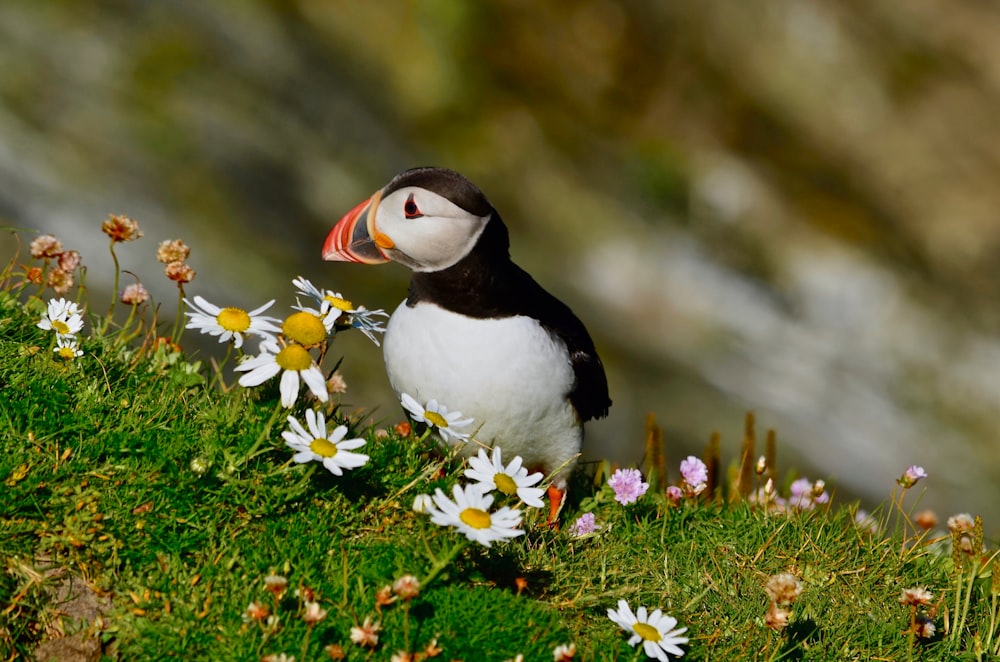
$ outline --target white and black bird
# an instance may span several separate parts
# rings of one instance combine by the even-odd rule
[[[476,420],[478,442],[501,447],[505,459],[521,456],[525,466],[555,476],[549,493],[554,517],[583,441],[583,422],[606,416],[611,403],[604,368],[584,325],[567,306],[548,292],[510,259],[508,230],[495,208],[475,185],[458,173],[442,168],[415,168],[397,175],[385,187],[347,213],[334,227],[323,244],[323,259],[374,264],[394,261],[409,267],[413,273],[407,298],[390,317],[384,340],[384,358],[390,383],[397,394],[407,393],[423,404],[432,398]],[[465,450],[475,454],[474,443]]]

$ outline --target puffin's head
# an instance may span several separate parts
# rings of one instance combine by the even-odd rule
[[[383,188],[351,210],[337,222],[324,242],[322,258],[329,261],[346,261],[374,264],[396,261],[416,271],[438,271],[454,265],[473,249],[495,211],[481,191],[461,174],[443,168],[415,168],[397,175]]]

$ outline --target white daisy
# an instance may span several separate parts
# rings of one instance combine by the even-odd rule
[[[329,333],[333,333],[336,326],[356,328],[366,335],[376,346],[380,344],[374,333],[385,333],[384,322],[375,318],[380,317],[389,318],[388,314],[382,309],[371,311],[362,306],[356,307],[340,293],[327,289],[320,289],[307,279],[300,276],[292,281],[300,294],[311,299],[315,307],[306,307],[297,299],[299,305],[293,307],[298,310],[315,314],[321,318]]]
[[[531,475],[522,465],[522,457],[516,456],[506,468],[501,461],[501,448],[495,447],[492,453],[492,458],[488,457],[484,449],[480,449],[477,456],[469,458],[470,469],[465,469],[464,476],[477,481],[479,485],[487,491],[496,489],[508,496],[516,495],[528,506],[543,507],[542,495],[544,490],[533,486],[542,480],[543,476],[539,471]]]
[[[319,461],[332,473],[339,476],[343,474],[343,470],[357,468],[367,463],[369,456],[351,451],[365,445],[365,440],[357,438],[345,440],[348,430],[347,426],[341,425],[328,434],[324,415],[309,408],[306,412],[307,431],[295,417],[288,416],[290,429],[281,433],[287,445],[298,452],[292,457],[297,464],[312,461]]]
[[[427,505],[427,511],[431,516],[431,521],[441,526],[454,526],[469,539],[488,547],[495,541],[504,540],[523,535],[524,531],[516,528],[522,523],[520,510],[504,507],[493,513],[488,511],[493,502],[493,495],[485,494],[476,485],[466,485],[464,488],[456,484],[453,489],[454,501],[448,498],[441,489],[437,488],[433,497],[433,505]]]
[[[373,310],[368,310],[363,306],[359,306],[358,309],[350,313],[350,324],[352,328],[358,329],[378,347],[380,344],[374,333],[385,333],[386,329],[383,321],[375,319],[375,317],[381,317],[388,318],[389,316],[383,309]]]
[[[245,387],[257,386],[283,371],[280,382],[281,404],[287,408],[293,406],[298,395],[301,377],[314,395],[322,402],[326,402],[329,398],[325,380],[322,372],[307,349],[296,343],[291,343],[282,348],[275,342],[267,340],[261,343],[260,355],[251,358],[236,366],[234,370],[248,373],[240,377],[239,384]]]
[[[201,333],[219,337],[219,342],[233,341],[236,348],[241,348],[246,334],[254,334],[266,340],[275,340],[275,334],[281,331],[278,319],[260,314],[274,304],[273,299],[262,306],[248,312],[240,308],[234,307],[221,308],[196,295],[193,302],[185,298],[183,302],[193,309],[184,313],[191,318],[185,328],[200,330]]]
[[[466,428],[475,421],[471,418],[461,418],[461,412],[449,412],[447,406],[439,405],[435,399],[430,399],[424,407],[410,395],[403,393],[400,397],[401,403],[410,414],[414,421],[427,424],[437,428],[439,436],[447,443],[455,443],[459,441],[467,441],[471,433],[459,431],[455,428]]]
[[[62,298],[58,299],[49,299],[46,312],[37,324],[40,329],[56,331],[57,339],[74,335],[83,329],[83,321],[80,309],[75,302]]]
[[[78,339],[74,336],[67,336],[57,335],[57,343],[53,350],[60,358],[67,360],[71,360],[83,355],[83,351],[79,348]]]
[[[336,321],[340,318],[342,314],[355,312],[353,304],[339,293],[329,290],[320,290],[309,280],[300,276],[292,281],[297,289],[298,293],[312,300],[315,307],[302,306],[301,301],[297,300],[298,305],[292,307],[298,310],[315,314],[321,319],[329,334],[333,334]]]
[[[648,615],[646,607],[640,606],[634,615],[626,600],[619,600],[617,609],[608,609],[608,618],[633,635],[628,642],[634,648],[641,640],[646,656],[664,662],[669,662],[668,653],[678,657],[683,656],[684,652],[679,645],[688,643],[688,638],[679,636],[688,630],[685,628],[674,629],[677,624],[677,620],[657,609]]]

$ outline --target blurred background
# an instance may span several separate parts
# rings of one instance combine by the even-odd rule
[[[138,274],[168,315],[175,310],[176,290],[153,257],[160,240],[183,238],[198,276],[186,290],[216,303],[253,308],[274,297],[279,317],[293,301],[290,279],[301,274],[370,308],[393,309],[404,296],[410,273],[396,264],[379,267],[323,263],[318,254],[325,235],[340,216],[404,168],[443,165],[465,173],[485,191],[511,228],[514,259],[573,308],[589,327],[607,367],[614,403],[609,419],[588,426],[588,455],[632,464],[641,458],[644,416],[652,411],[664,428],[671,468],[720,430],[726,461],[737,455],[745,410],[778,432],[780,464],[877,504],[909,464],[922,464],[930,474],[923,504],[946,516],[965,511],[984,515],[988,532],[1000,530],[1000,342],[1000,4],[935,0],[743,0],[733,3],[585,0],[554,2],[243,0],[71,1],[6,0],[0,4],[0,220],[7,225],[51,232],[82,253],[91,289],[110,288],[112,268],[100,222],[113,212],[136,218],[146,237],[118,248],[123,267]],[[344,334],[334,346],[350,389],[343,399],[391,423],[401,418],[382,368],[380,351],[358,334]],[[223,356],[222,347],[207,345],[198,357]]]

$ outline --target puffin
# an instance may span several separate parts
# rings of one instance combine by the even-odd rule
[[[555,522],[565,494],[567,480],[580,456],[585,421],[606,417],[611,403],[605,370],[587,329],[569,307],[547,291],[511,260],[509,232],[499,213],[477,186],[454,170],[422,166],[397,174],[381,189],[346,213],[331,229],[322,248],[322,259],[366,264],[399,263],[413,271],[408,294],[389,319],[383,341],[384,361],[390,385],[399,397],[405,392],[422,404],[432,399],[476,421],[474,440],[488,447],[498,446],[505,458],[520,456],[525,467],[543,472],[549,479],[549,522]],[[469,456],[479,449],[469,442],[461,452]]]

